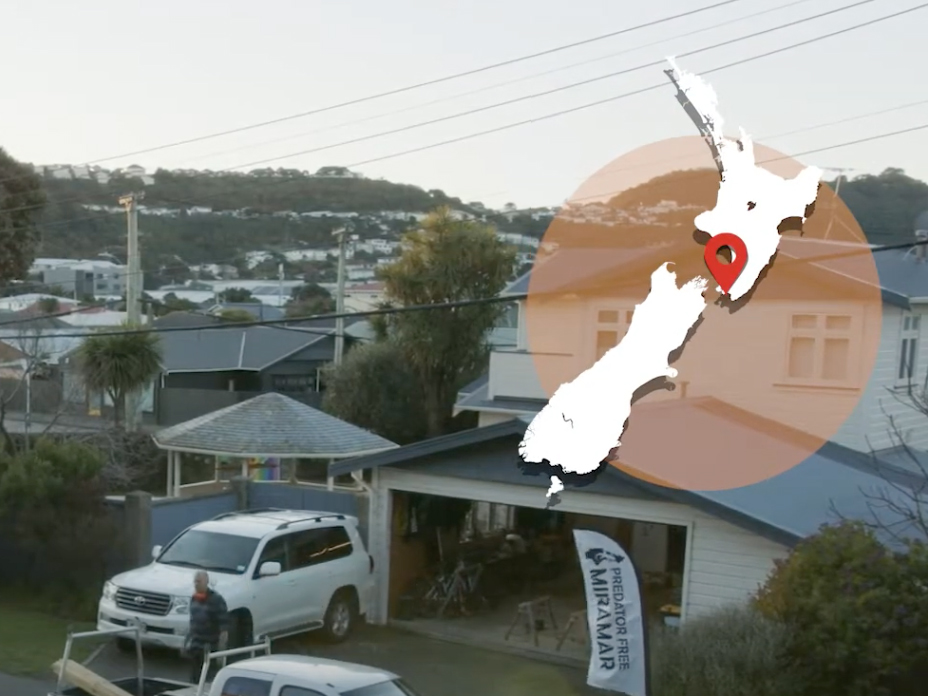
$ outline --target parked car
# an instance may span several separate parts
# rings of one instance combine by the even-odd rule
[[[214,653],[211,660],[230,658],[232,653],[254,653],[264,651],[265,655],[242,660],[221,668],[211,683],[205,682],[206,672],[205,668],[199,684],[188,684],[171,680],[142,677],[141,662],[137,665],[137,674],[109,682],[135,696],[418,696],[398,675],[365,665],[298,655],[270,655],[270,643],[266,641],[264,645],[255,645]],[[55,672],[64,672],[55,691],[48,696],[91,696],[90,692],[79,686],[65,687],[69,674],[73,679],[75,666],[64,659],[55,665]],[[85,682],[99,694],[102,678],[77,664],[76,669]],[[65,652],[65,659],[70,652],[70,637]],[[84,633],[81,637],[93,637],[94,633]]]
[[[152,564],[114,576],[104,587],[99,604],[97,623],[98,631],[140,624],[142,642],[182,651],[188,628],[188,610],[196,571],[207,570],[212,586],[225,598],[230,614],[229,648],[251,644],[255,637],[266,636],[274,639],[320,629],[333,642],[345,641],[360,618],[366,615],[373,584],[374,563],[358,532],[358,518],[334,513],[299,510],[262,509],[224,514],[189,527],[164,547],[154,546]],[[119,637],[120,647],[133,648],[134,641]]]

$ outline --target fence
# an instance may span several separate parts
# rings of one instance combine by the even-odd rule
[[[362,537],[367,538],[365,523],[367,506],[360,503],[358,496],[350,492],[316,489],[280,483],[234,480],[234,491],[183,499],[156,499],[146,492],[107,498],[107,506],[119,535],[105,560],[107,577],[149,563],[153,545],[165,545],[189,526],[235,510],[273,507],[289,509],[335,512],[358,516],[361,520]],[[55,558],[29,552],[17,543],[15,531],[12,526],[0,523],[0,584],[42,584],[61,577],[62,570]]]

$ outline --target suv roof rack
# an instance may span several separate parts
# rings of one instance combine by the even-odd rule
[[[287,521],[279,525],[276,529],[278,531],[286,529],[291,525],[306,522],[316,522],[328,519],[345,520],[346,516],[342,514],[331,514],[327,515],[319,515]]]
[[[265,513],[270,512],[281,512],[285,509],[272,507],[268,507],[266,508],[259,508],[234,511],[222,513],[212,518],[213,521],[239,515],[248,515]]]

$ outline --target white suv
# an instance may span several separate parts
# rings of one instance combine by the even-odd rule
[[[152,564],[117,575],[105,584],[98,611],[98,630],[140,623],[142,642],[180,650],[184,645],[189,623],[188,609],[196,570],[208,571],[211,584],[224,598],[230,612],[229,648],[251,644],[255,637],[267,635],[274,639],[320,629],[335,643],[347,638],[358,618],[366,614],[373,583],[374,561],[364,547],[355,517],[332,513],[297,510],[265,509],[224,514],[189,527],[163,548],[154,546]],[[132,639],[119,639],[122,647],[131,647]]]

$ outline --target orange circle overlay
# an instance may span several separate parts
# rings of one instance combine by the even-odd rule
[[[715,207],[720,177],[706,142],[700,137],[682,137],[651,144],[617,158],[588,179],[560,211],[543,236],[530,278],[525,313],[527,341],[542,390],[548,395],[595,364],[603,352],[623,338],[635,308],[649,294],[651,273],[668,261],[679,286],[698,275],[708,279],[707,306],[684,348],[669,357],[678,377],[637,391],[619,447],[606,458],[609,464],[640,479],[668,487],[692,490],[725,490],[757,483],[797,466],[833,438],[857,406],[869,380],[879,347],[882,316],[881,290],[872,254],[857,220],[824,182],[806,220],[784,221],[778,253],[750,294],[736,302],[720,296],[704,262],[705,236],[697,232],[694,217]],[[755,143],[755,162],[781,177],[793,178],[804,165],[771,149]]]

